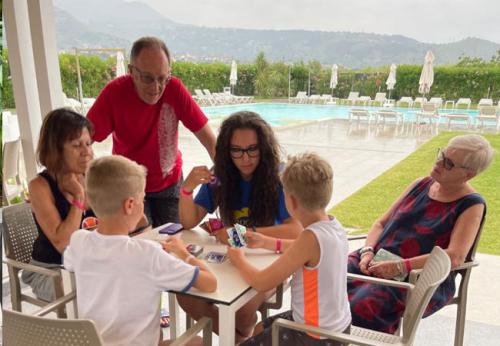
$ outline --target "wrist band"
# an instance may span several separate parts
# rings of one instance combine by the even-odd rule
[[[362,255],[365,253],[369,252],[374,253],[374,248],[371,246],[364,246],[366,247],[362,247],[359,251],[359,254]]]
[[[410,273],[412,269],[411,262],[410,264],[410,259],[406,259],[404,260],[405,266],[407,273]]]
[[[84,203],[81,201],[74,199],[71,204],[75,206],[81,210],[84,211],[86,210]]]
[[[275,252],[276,254],[280,254],[281,252],[282,241],[281,239],[277,239],[276,243],[276,247]]]
[[[184,262],[189,264],[189,262],[193,257],[194,259],[194,255],[190,254],[184,259]]]
[[[185,197],[187,197],[192,196],[193,192],[194,191],[187,192],[189,191],[186,191],[182,186],[180,189],[180,196]]]

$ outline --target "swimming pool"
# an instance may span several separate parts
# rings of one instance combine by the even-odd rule
[[[202,107],[204,112],[210,120],[221,121],[232,113],[243,110],[253,111],[259,114],[268,122],[273,126],[285,126],[325,119],[349,119],[349,110],[353,108],[361,109],[366,109],[374,112],[378,110],[388,110],[387,108],[333,105],[299,104],[277,103],[254,103],[252,104],[246,104],[219,106]],[[394,110],[403,113],[405,121],[411,121],[415,120],[415,113],[419,109],[409,108],[388,108]],[[449,110],[440,110],[440,114],[453,113],[465,113],[470,114],[473,119],[479,113],[475,110]],[[440,121],[444,123],[447,119],[442,117]]]

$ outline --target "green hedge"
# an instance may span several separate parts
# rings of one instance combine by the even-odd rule
[[[287,97],[290,77],[290,95],[294,96],[300,91],[308,91],[308,83],[310,78],[310,94],[330,94],[332,91],[329,87],[331,67],[324,67],[316,61],[294,63],[290,66],[282,62],[272,63],[267,62],[263,54],[259,55],[253,64],[238,64],[238,82],[234,90],[235,95],[253,95],[266,98]],[[475,65],[459,64],[452,66],[441,66],[435,67],[434,83],[428,96],[436,96],[445,99],[455,100],[461,97],[469,97],[475,102],[488,96],[496,100],[500,99],[500,60]],[[230,65],[221,63],[202,64],[187,62],[175,62],[172,68],[173,74],[180,78],[189,90],[194,94],[194,89],[208,89],[214,92],[221,92],[229,83]],[[338,85],[333,91],[333,95],[344,99],[350,91],[358,91],[362,95],[374,97],[377,91],[386,91],[385,82],[388,76],[389,66],[356,71],[339,68]],[[80,59],[83,93],[85,97],[96,97],[105,84],[114,77],[115,57],[106,58],[95,55],[81,55]],[[422,66],[414,65],[400,65],[397,71],[397,82],[390,98],[397,99],[403,96],[419,97],[418,82]],[[62,53],[59,57],[63,90],[68,97],[77,98],[77,79],[75,55]],[[2,54],[3,82],[2,88],[3,106],[7,108],[15,108],[6,50]]]

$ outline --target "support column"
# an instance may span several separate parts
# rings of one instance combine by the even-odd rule
[[[38,168],[36,162],[36,157],[35,153],[38,136],[42,120],[40,109],[40,104],[38,92],[32,42],[30,31],[27,0],[3,0],[3,7],[4,22],[9,55],[9,63],[11,72],[14,96],[19,123],[21,140],[22,143],[27,176],[29,181],[36,176]]]
[[[36,1],[28,1],[29,20],[31,31],[32,43],[36,73],[41,113],[43,117],[52,110],[63,106],[63,100],[61,79],[58,55],[53,5],[52,0],[38,0]]]

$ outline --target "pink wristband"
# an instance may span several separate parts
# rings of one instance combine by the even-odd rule
[[[281,252],[282,241],[281,239],[277,239],[276,243],[276,247],[275,252],[276,254],[280,254]]]
[[[409,259],[405,259],[404,261],[407,273],[410,273],[412,269],[411,264]]]
[[[80,210],[85,211],[86,209],[84,203],[81,201],[74,199],[71,204],[79,208]]]
[[[180,195],[183,197],[187,197],[192,196],[193,192],[194,191],[188,192],[182,187],[180,189]]]

